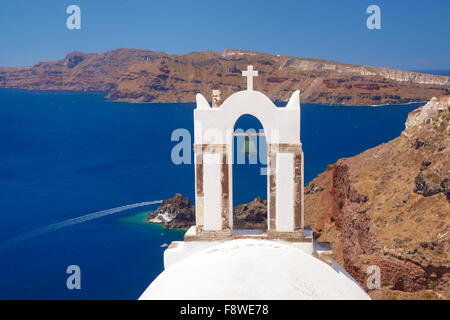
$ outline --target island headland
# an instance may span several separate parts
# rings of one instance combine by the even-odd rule
[[[223,100],[233,92],[245,89],[241,80],[241,72],[249,65],[253,65],[260,71],[255,83],[259,90],[274,100],[287,101],[293,91],[301,89],[301,102],[334,105],[368,105],[399,104],[428,101],[431,97],[450,94],[450,77],[368,66],[362,66],[322,60],[284,56],[248,51],[227,49],[222,52],[203,51],[180,55],[174,55],[146,50],[130,49],[118,49],[101,53],[92,53],[72,52],[61,60],[37,63],[33,66],[12,68],[0,68],[0,88],[15,88],[41,90],[105,91],[111,101],[144,102],[191,102],[197,92],[209,98],[213,89],[219,89]]]

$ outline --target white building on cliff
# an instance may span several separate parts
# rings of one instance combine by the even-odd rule
[[[294,93],[285,107],[276,107],[270,99],[263,94],[253,90],[253,78],[258,73],[250,66],[243,74],[247,79],[247,90],[234,93],[220,105],[212,108],[201,94],[197,94],[197,107],[194,112],[196,205],[196,225],[187,231],[184,241],[172,243],[164,253],[164,270],[149,286],[139,298],[144,299],[370,299],[363,289],[344,272],[338,271],[319,259],[315,257],[312,239],[304,230],[303,210],[303,154],[300,136],[300,109],[299,90]],[[253,115],[262,123],[268,146],[267,196],[268,202],[267,230],[251,231],[233,229],[232,171],[234,123],[244,114]],[[220,101],[216,91],[214,101]]]

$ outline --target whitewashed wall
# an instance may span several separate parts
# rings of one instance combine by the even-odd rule
[[[203,158],[204,162],[204,172],[203,170],[204,177],[203,181],[204,181],[203,187],[204,193],[204,230],[209,231],[218,231],[222,229],[221,207],[222,188],[221,183],[221,155],[217,153],[205,153]]]
[[[294,157],[293,153],[278,153],[276,163],[277,163],[276,182],[277,189],[276,190],[276,230],[280,232],[290,232],[294,231]]]

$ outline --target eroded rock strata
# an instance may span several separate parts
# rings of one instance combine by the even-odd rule
[[[63,59],[50,62],[41,62],[31,67],[9,68],[0,68],[0,88],[16,88],[46,90],[61,90],[106,91],[110,99],[118,101],[145,102],[192,102],[199,91],[209,99],[213,89],[220,89],[222,93],[222,101],[232,93],[245,89],[245,82],[241,76],[241,71],[251,64],[259,71],[259,75],[255,80],[255,88],[264,93],[274,100],[287,100],[295,89],[302,90],[302,102],[344,105],[365,105],[394,104],[429,100],[433,96],[450,94],[450,81],[449,77],[367,66],[360,66],[328,61],[282,56],[239,50],[226,50],[222,52],[196,52],[184,55],[171,55],[160,52],[132,49],[120,49],[101,53],[90,53],[72,52]]]
[[[331,242],[334,259],[345,267],[347,271],[367,289],[368,266],[376,265],[380,268],[382,289],[368,291],[375,299],[415,299],[450,298],[450,203],[449,192],[450,170],[450,96],[432,100],[426,105],[410,113],[405,130],[400,137],[348,159],[341,159],[312,181],[305,189],[305,220],[312,228],[318,241]]]

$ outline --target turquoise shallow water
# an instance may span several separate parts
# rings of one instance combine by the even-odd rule
[[[136,299],[163,268],[163,245],[182,238],[184,231],[163,229],[159,226],[145,223],[142,213],[156,208],[156,204],[124,210],[111,210],[88,221],[79,217],[127,205],[167,198],[178,192],[194,199],[194,169],[192,165],[176,165],[171,162],[171,149],[177,143],[170,140],[173,129],[185,128],[192,132],[194,103],[142,104],[116,103],[106,100],[103,93],[89,93],[11,90],[1,89],[0,97],[0,298],[19,299]],[[303,104],[302,109],[302,139],[305,155],[305,177],[307,182],[339,158],[351,156],[396,137],[401,132],[407,113],[419,105],[372,107],[336,107]],[[265,197],[266,177],[259,175],[260,166],[243,166],[236,169],[234,178],[235,204],[247,202],[259,195]],[[82,275],[82,290],[68,290],[66,286],[66,267],[74,264],[80,266]]]

